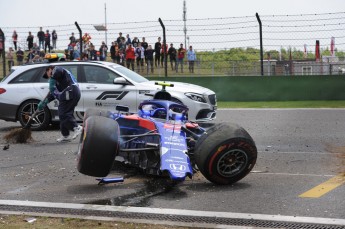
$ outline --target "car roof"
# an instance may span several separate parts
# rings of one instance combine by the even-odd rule
[[[26,64],[19,66],[12,66],[12,70],[13,68],[15,70],[20,68],[27,69],[38,67],[43,67],[51,65],[57,65],[55,66],[62,65],[74,65],[79,63],[80,64],[90,63],[95,64],[103,65],[107,66],[114,65],[118,65],[116,64],[111,62],[95,61],[61,61],[59,62],[53,62],[49,63],[49,62],[40,63]]]

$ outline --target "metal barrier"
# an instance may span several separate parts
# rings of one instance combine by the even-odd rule
[[[336,13],[281,15],[255,15],[239,17],[205,18],[182,20],[164,20],[164,25],[166,32],[166,43],[171,44],[177,48],[187,40],[184,48],[192,46],[196,53],[197,57],[194,74],[184,73],[188,75],[207,75],[218,76],[239,75],[243,76],[254,75],[272,76],[277,75],[293,75],[310,74],[321,75],[336,74],[335,66],[343,68],[345,56],[345,38],[343,31],[345,20],[345,11]],[[158,37],[162,36],[162,28],[158,20],[152,21],[126,22],[107,23],[106,33],[96,29],[94,24],[80,24],[81,29],[91,35],[91,41],[97,50],[104,40],[108,40],[108,61],[111,61],[109,54],[111,41],[116,41],[119,33],[128,34],[131,39],[137,37],[141,41],[144,36],[149,44],[154,45]],[[67,49],[71,32],[78,32],[74,24],[68,25],[55,25],[47,26],[43,29],[56,30],[58,34],[57,49],[61,51]],[[19,44],[25,43],[28,32],[31,31],[37,40],[36,32],[39,26],[31,27],[6,27],[2,28],[6,37],[6,46],[11,47],[13,29],[17,31]],[[164,68],[156,68],[154,75],[165,76]],[[169,76],[177,75],[173,68],[168,68]],[[183,63],[187,65],[187,57]]]

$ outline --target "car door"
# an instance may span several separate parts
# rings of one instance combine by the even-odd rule
[[[39,80],[39,87],[36,89],[39,89],[39,93],[43,99],[47,94],[49,90],[49,85],[48,80],[43,78],[44,77],[40,77]],[[56,67],[60,67],[65,69],[71,72],[76,79],[78,79],[78,69],[79,65],[75,64],[76,65],[65,64],[67,65],[59,65]],[[74,115],[77,120],[82,120],[83,104],[83,96],[81,96],[81,98],[77,106],[76,106]],[[55,117],[52,118],[58,120],[58,118],[57,109],[59,104],[58,100],[55,100],[48,104],[48,106],[51,110],[56,111],[51,114]],[[41,74],[39,75],[43,75],[44,71],[44,69],[43,69]]]
[[[123,85],[113,83],[115,78],[120,77],[117,73],[109,69],[102,66],[90,65],[84,65],[83,67],[84,81],[80,83],[80,87],[84,98],[84,111],[88,108],[99,108],[111,110],[115,110],[116,105],[123,105],[128,106],[131,112],[137,112],[137,91],[135,86],[131,84]]]

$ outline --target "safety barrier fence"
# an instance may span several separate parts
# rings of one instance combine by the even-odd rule
[[[206,18],[182,20],[162,20],[166,30],[166,41],[168,45],[172,44],[177,50],[182,43],[184,48],[193,47],[197,57],[192,75],[233,76],[245,76],[262,75],[266,76],[281,75],[321,75],[338,74],[345,71],[345,37],[343,32],[345,23],[345,12],[336,12],[334,13],[286,15],[255,15],[239,17]],[[116,41],[121,31],[124,38],[128,34],[132,41],[136,36],[141,42],[144,36],[147,43],[154,48],[157,39],[163,35],[162,27],[158,20],[150,21],[127,22],[84,24],[79,24],[83,34],[88,33],[94,46],[98,50],[104,40],[108,47],[108,56],[107,61],[111,61],[109,50],[112,42]],[[36,25],[31,27],[5,27],[1,28],[4,33],[5,41],[5,47],[13,47],[12,32],[16,30],[18,37],[18,45],[26,51],[28,31],[31,31],[34,36],[34,42],[38,44],[37,32],[41,26],[44,32],[56,30],[58,35],[56,51],[63,51],[68,47],[70,37],[73,32],[76,38],[79,38],[79,30],[72,21],[69,25]],[[170,60],[168,56],[168,76],[178,75],[174,66],[171,69]],[[184,61],[184,73],[189,74],[187,57]],[[164,75],[157,65],[154,75]],[[142,73],[151,76],[151,72]],[[186,31],[183,27],[186,22]]]

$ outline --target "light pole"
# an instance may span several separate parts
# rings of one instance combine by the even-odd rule
[[[186,0],[184,0],[183,7],[183,14],[184,28],[184,32],[185,40],[184,45],[186,49],[186,36],[187,32],[186,21],[187,21],[186,14],[187,10],[186,5]]]

